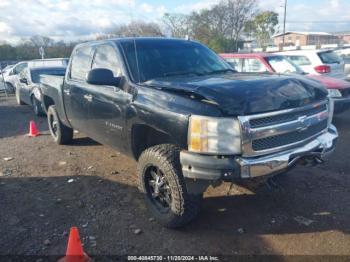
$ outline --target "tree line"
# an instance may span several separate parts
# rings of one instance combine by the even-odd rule
[[[107,34],[98,36],[96,39],[102,39],[114,37],[143,36],[156,36],[160,37],[169,36],[179,38],[188,38],[202,42],[217,52],[234,52],[243,47],[243,39],[254,39],[260,47],[265,47],[270,43],[271,37],[275,32],[278,24],[278,14],[271,11],[259,11],[257,8],[257,0],[222,0],[221,2],[206,9],[195,11],[189,14],[173,13],[166,13],[158,24],[154,22],[132,21],[131,23],[119,25]],[[46,36],[39,36],[37,35],[21,41],[18,45],[14,46],[6,43],[0,45],[0,60],[27,60],[40,58],[39,48],[44,46],[45,54],[45,58],[64,57],[69,57],[74,47],[79,41],[72,43],[66,43],[62,41],[56,41]]]

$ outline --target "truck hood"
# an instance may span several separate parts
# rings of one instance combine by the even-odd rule
[[[215,104],[220,108],[224,115],[231,116],[246,115],[274,111],[303,106],[319,101],[324,100],[327,96],[327,90],[319,83],[313,80],[304,77],[283,75],[242,74],[226,74],[206,76],[173,78],[175,77],[161,78],[147,81],[145,84],[168,91],[189,93],[198,96]]]

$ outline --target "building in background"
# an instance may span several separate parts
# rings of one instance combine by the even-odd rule
[[[339,37],[336,35],[324,32],[299,32],[289,31],[285,33],[285,45],[288,46],[296,46],[315,45],[334,44],[338,44],[340,41]],[[279,46],[283,45],[283,33],[281,34],[277,34],[273,36],[275,46]]]
[[[334,34],[340,39],[340,43],[343,44],[350,44],[350,33],[349,31],[347,32],[338,32]]]

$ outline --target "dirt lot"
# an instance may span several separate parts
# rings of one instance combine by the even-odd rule
[[[45,118],[36,118],[28,106],[17,106],[13,99],[0,98],[0,255],[64,255],[67,242],[67,233],[73,224],[79,227],[85,250],[89,255],[164,254],[184,254],[201,255],[205,254],[294,255],[350,255],[350,160],[349,156],[350,138],[350,111],[334,119],[340,133],[340,140],[336,152],[327,164],[314,168],[297,168],[277,180],[280,187],[277,191],[265,185],[254,192],[235,185],[227,197],[229,185],[223,185],[206,193],[201,214],[195,222],[179,231],[164,229],[151,219],[142,198],[136,187],[135,162],[126,157],[79,134],[71,146],[56,146],[48,134]],[[30,119],[34,119],[43,135],[35,138],[27,138],[28,124]],[[135,234],[135,229],[142,229],[141,234]],[[8,156],[14,159],[5,161]]]

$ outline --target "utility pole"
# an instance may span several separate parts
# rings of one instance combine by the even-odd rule
[[[285,45],[285,35],[286,31],[285,30],[286,26],[286,22],[287,8],[287,0],[285,0],[284,9],[284,15],[283,30],[283,48]]]

